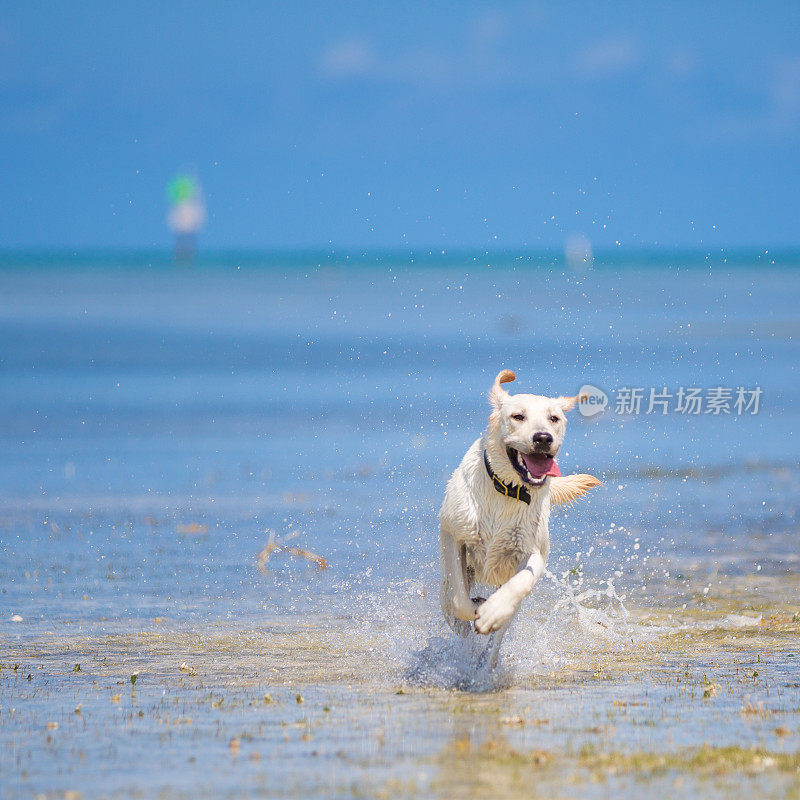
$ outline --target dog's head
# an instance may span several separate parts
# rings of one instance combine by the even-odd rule
[[[501,385],[515,380],[515,374],[507,369],[498,374],[488,396],[493,408],[489,421],[488,435],[492,440],[492,451],[496,457],[504,452],[514,471],[529,486],[542,486],[548,476],[559,476],[560,472],[555,460],[563,442],[566,426],[566,412],[573,408],[580,399],[578,396],[553,398],[530,394],[510,395]],[[492,463],[499,475],[510,474],[505,465]]]

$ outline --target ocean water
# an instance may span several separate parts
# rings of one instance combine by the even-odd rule
[[[579,732],[553,731],[548,746],[572,753],[612,702],[646,693],[672,699],[674,684],[642,677],[657,668],[670,672],[685,655],[687,675],[736,674],[741,662],[770,655],[789,721],[776,741],[785,753],[797,747],[796,629],[800,483],[798,479],[800,272],[767,264],[637,265],[572,273],[561,268],[473,259],[418,265],[387,258],[371,264],[241,263],[234,258],[192,267],[54,257],[34,266],[6,261],[0,275],[0,710],[5,797],[60,793],[212,795],[246,792],[268,796],[453,792],[437,761],[445,749],[544,703],[555,718],[566,678],[580,683]],[[437,514],[447,478],[487,422],[487,389],[503,367],[517,372],[511,391],[572,395],[586,383],[610,395],[608,411],[589,419],[571,411],[560,470],[590,472],[604,482],[589,498],[552,515],[550,574],[522,609],[495,675],[480,670],[482,643],[454,641],[437,613]],[[678,709],[667,727],[616,723],[619,746],[665,750],[708,742],[771,746],[769,723],[741,732],[739,712],[775,691],[756,683],[732,694],[726,713]],[[673,410],[680,387],[760,389],[759,413],[685,414]],[[789,614],[775,641],[697,648],[711,630],[763,632],[769,615]],[[632,386],[643,390],[641,413],[616,413],[615,398]],[[671,393],[668,413],[647,413],[650,388]],[[144,769],[136,747],[157,739],[165,752]],[[238,711],[223,712],[200,691],[237,697]],[[453,705],[462,695],[472,703],[463,731]],[[395,691],[405,691],[412,706],[397,712]],[[282,546],[259,565],[259,555],[271,540]],[[676,655],[675,636],[686,638],[689,654]],[[524,726],[515,747],[537,740]],[[208,782],[199,764],[219,766]],[[300,551],[324,557],[323,570]],[[338,723],[318,732],[339,708]]]

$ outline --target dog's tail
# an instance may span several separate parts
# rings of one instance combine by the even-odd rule
[[[603,485],[598,479],[588,474],[574,474],[549,478],[550,490],[550,499],[551,505],[562,506],[568,506],[573,504],[575,500],[584,495],[592,488]]]

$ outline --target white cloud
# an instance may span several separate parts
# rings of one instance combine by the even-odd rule
[[[401,83],[432,86],[450,85],[457,73],[452,56],[436,48],[421,47],[393,56],[379,52],[369,43],[356,39],[345,39],[331,45],[324,50],[320,59],[320,74],[330,80],[344,81],[356,78],[364,78],[381,83]]]
[[[762,76],[759,96],[760,102],[746,104],[742,103],[741,108],[734,113],[711,115],[701,120],[699,137],[710,143],[743,143],[794,138],[800,133],[800,56],[775,58],[768,74]]]
[[[470,34],[475,46],[479,49],[491,48],[500,42],[507,34],[511,26],[507,15],[498,10],[490,10],[476,18],[470,26]]]
[[[789,57],[776,60],[770,92],[773,115],[777,122],[790,125],[795,125],[800,117],[800,57]]]
[[[320,61],[320,71],[326,77],[334,79],[342,79],[365,76],[369,74],[375,69],[377,60],[373,47],[367,42],[359,39],[351,38],[336,42],[330,45],[323,51]]]
[[[455,28],[450,39],[433,42],[423,40],[416,46],[399,51],[382,48],[365,39],[352,36],[342,38],[328,45],[320,55],[319,74],[326,79],[344,81],[356,78],[364,78],[381,83],[407,84],[433,90],[451,89],[460,85],[466,87],[520,80],[520,71],[509,57],[507,40],[517,32],[540,25],[541,15],[538,3],[522,3],[511,12],[489,9],[465,21],[463,28]]]
[[[596,42],[584,50],[578,57],[578,66],[581,72],[596,77],[612,77],[626,72],[640,64],[641,57],[638,44],[632,37],[616,36],[602,39]]]

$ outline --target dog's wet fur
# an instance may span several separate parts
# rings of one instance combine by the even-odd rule
[[[468,635],[473,627],[478,634],[495,634],[492,659],[495,664],[500,642],[521,603],[542,576],[550,549],[549,520],[551,504],[568,504],[601,482],[587,474],[561,476],[555,461],[563,444],[566,427],[566,414],[582,399],[578,396],[554,398],[530,394],[510,395],[502,386],[516,379],[514,373],[505,369],[498,374],[488,394],[492,409],[486,431],[470,448],[449,481],[440,514],[441,607],[449,624],[459,635]],[[485,459],[500,482],[526,489],[530,502],[498,492],[486,467]],[[476,583],[496,588],[486,600],[471,597]]]

